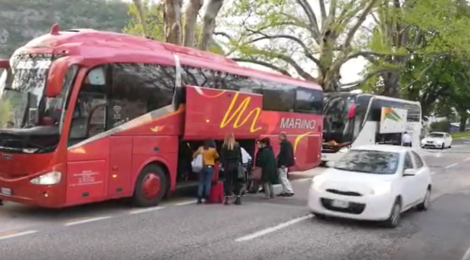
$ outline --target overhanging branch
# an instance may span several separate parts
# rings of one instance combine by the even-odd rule
[[[250,41],[250,43],[254,43],[263,40],[283,39],[287,39],[295,42],[301,46],[304,52],[304,55],[312,61],[320,68],[321,65],[319,59],[315,58],[303,41],[296,37],[291,35],[286,35],[282,34],[278,35],[268,35],[261,32],[255,31],[250,29],[246,29],[249,31],[253,33],[254,34],[258,34],[263,35]]]
[[[232,58],[233,61],[245,63],[250,63],[260,65],[269,68],[278,72],[284,75],[292,77],[292,75],[285,70],[273,65],[270,63],[253,59],[243,58]]]
[[[346,87],[355,85],[359,85],[370,79],[375,76],[381,73],[390,72],[396,71],[396,69],[382,68],[383,69],[378,69],[374,71],[368,73],[360,80],[348,83],[344,83],[340,84],[340,87]]]
[[[222,36],[230,40],[232,40],[232,38],[229,34],[222,32],[214,32],[213,35],[220,36]]]
[[[421,72],[416,79],[411,82],[404,87],[404,89],[408,89],[409,88],[416,83],[421,80],[422,76],[423,78],[427,72],[436,64],[440,57],[441,58],[443,57],[441,56],[437,56],[439,57],[435,57]]]
[[[344,43],[345,47],[348,48],[351,46],[351,42],[353,38],[357,31],[363,23],[368,15],[369,15],[372,9],[378,1],[379,0],[371,0],[369,3],[362,12],[357,21],[349,31],[346,37],[346,39]]]

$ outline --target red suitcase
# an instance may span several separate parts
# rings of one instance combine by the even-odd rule
[[[224,191],[223,182],[221,181],[217,181],[212,183],[211,188],[209,199],[208,203],[223,203],[224,197]]]

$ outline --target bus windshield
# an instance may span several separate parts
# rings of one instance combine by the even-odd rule
[[[45,55],[31,55],[13,55],[10,61],[11,69],[5,70],[0,77],[0,149],[7,149],[20,150],[33,147],[45,147],[36,143],[35,145],[28,144],[34,135],[39,139],[45,139],[39,143],[50,145],[45,135],[58,135],[59,131],[59,125],[64,98],[60,97],[49,98],[44,95],[45,91],[47,75],[51,64],[59,56]],[[51,119],[45,121],[45,116]]]
[[[352,141],[353,129],[354,125],[352,121],[348,118],[349,109],[354,103],[354,97],[347,95],[332,95],[325,98],[324,105],[324,123],[323,134],[324,142],[330,142],[343,143]]]

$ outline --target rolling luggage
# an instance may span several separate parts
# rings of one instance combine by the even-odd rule
[[[224,186],[222,181],[217,181],[212,183],[211,188],[210,194],[208,202],[211,203],[223,203],[224,199]]]

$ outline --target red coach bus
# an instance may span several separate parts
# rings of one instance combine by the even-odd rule
[[[163,197],[177,188],[178,168],[185,168],[178,161],[190,161],[191,146],[194,150],[200,141],[206,138],[221,140],[227,132],[233,131],[240,142],[249,152],[254,153],[255,139],[261,136],[275,137],[282,131],[287,132],[295,148],[297,168],[304,169],[315,167],[320,163],[323,92],[317,84],[242,67],[224,57],[192,49],[127,35],[86,29],[59,31],[58,25],[54,25],[49,34],[36,38],[15,52],[10,59],[10,69],[3,73],[0,83],[0,103],[5,110],[0,118],[0,199],[51,208],[58,208],[119,198],[132,197],[138,206],[156,206]]]

